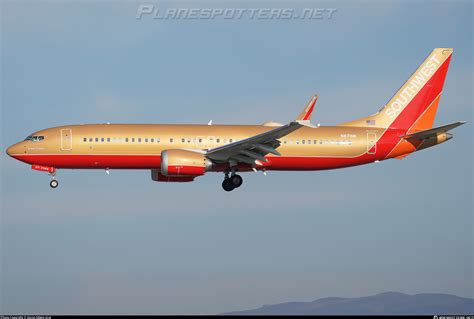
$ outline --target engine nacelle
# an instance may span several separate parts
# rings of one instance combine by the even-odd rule
[[[180,176],[182,177],[176,176],[168,176],[161,174],[160,170],[158,169],[152,169],[151,172],[151,177],[153,181],[162,182],[190,182],[194,181],[195,176]]]
[[[212,167],[212,162],[208,159],[203,154],[185,150],[173,149],[171,150],[165,150],[161,152],[161,167],[160,165],[161,174],[166,176],[187,177],[194,177],[202,175]]]

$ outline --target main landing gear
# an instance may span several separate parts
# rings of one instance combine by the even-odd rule
[[[229,177],[228,172],[227,174],[226,172],[224,181],[222,182],[222,186],[224,190],[228,192],[232,190],[241,186],[243,182],[243,180],[241,176],[234,173]]]

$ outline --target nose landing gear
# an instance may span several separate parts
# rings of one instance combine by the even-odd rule
[[[49,174],[52,178],[52,180],[50,182],[50,187],[54,189],[58,187],[59,183],[56,179],[56,171],[54,171]]]
[[[57,180],[56,179],[52,179],[54,180],[51,180],[50,185],[50,187],[54,189],[55,188],[57,188],[59,184]]]
[[[229,177],[228,173],[225,173],[225,178],[222,184],[223,189],[228,192],[232,191],[232,190],[241,186],[243,182],[243,180],[241,176],[234,173]]]
[[[38,165],[34,164],[33,166],[32,164],[32,169],[34,170],[46,172],[52,177],[52,179],[50,183],[50,187],[53,188],[53,189],[58,187],[59,183],[56,179],[56,168],[47,166]]]

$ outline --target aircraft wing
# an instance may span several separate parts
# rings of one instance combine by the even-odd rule
[[[264,156],[270,153],[277,155],[282,155],[275,149],[280,146],[280,141],[278,139],[304,126],[304,125],[294,121],[290,123],[260,134],[238,141],[219,147],[210,150],[205,154],[209,159],[217,161],[233,161],[238,163],[255,164],[256,159],[267,163],[267,161]]]
[[[467,122],[460,121],[462,122],[458,122],[442,126],[413,133],[401,136],[403,138],[409,140],[407,139],[416,140],[422,140],[437,136],[438,134],[443,133],[444,133],[457,127],[466,123]]]
[[[281,155],[276,149],[281,145],[280,141],[278,139],[289,134],[294,131],[304,126],[313,127],[310,123],[310,119],[316,103],[317,95],[314,95],[305,107],[302,113],[299,114],[295,121],[290,122],[290,123],[251,137],[222,146],[207,151],[206,155],[209,159],[220,162],[226,162],[243,163],[252,165],[258,163],[258,161],[267,162],[267,160],[264,156],[270,153],[278,156]]]

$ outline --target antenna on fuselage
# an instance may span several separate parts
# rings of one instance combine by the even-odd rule
[[[210,120],[207,125],[210,125],[208,126],[212,125],[212,120]]]

